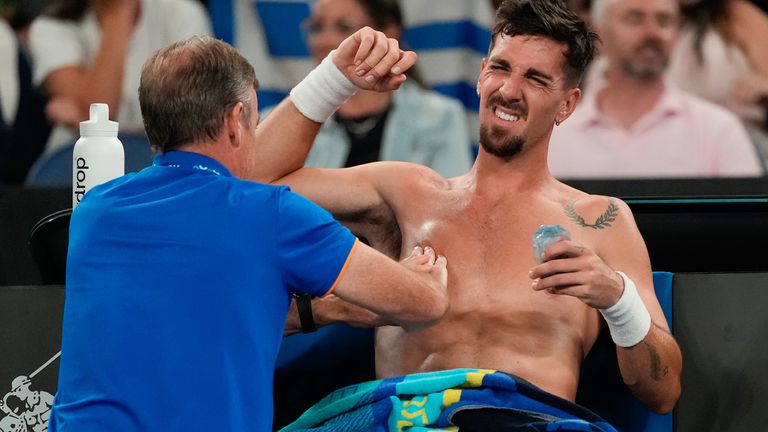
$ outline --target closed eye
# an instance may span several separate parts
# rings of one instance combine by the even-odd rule
[[[525,78],[529,79],[535,82],[540,85],[549,87],[552,83],[552,79],[549,75],[545,74],[533,69],[529,69],[525,74]]]
[[[488,62],[488,69],[496,71],[505,71],[510,70],[510,64],[504,59],[496,56],[489,59]]]

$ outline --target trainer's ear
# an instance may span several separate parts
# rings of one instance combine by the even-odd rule
[[[226,113],[224,121],[224,128],[230,143],[234,147],[238,147],[242,145],[243,131],[244,126],[242,122],[244,111],[244,106],[242,102],[237,102]]]

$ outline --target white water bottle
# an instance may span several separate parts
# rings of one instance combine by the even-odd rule
[[[117,137],[119,123],[109,120],[109,108],[107,104],[95,103],[90,105],[90,120],[80,122],[80,137],[74,146],[73,155],[72,205],[73,210],[92,187],[124,175],[124,150],[122,144]]]

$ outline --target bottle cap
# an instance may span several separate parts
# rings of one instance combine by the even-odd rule
[[[109,108],[107,104],[101,103],[94,103],[90,105],[90,120],[80,122],[80,136],[91,136],[116,137],[118,132],[118,122],[112,121],[109,120]]]

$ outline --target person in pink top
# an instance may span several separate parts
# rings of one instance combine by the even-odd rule
[[[597,0],[593,5],[593,22],[600,34],[603,43],[601,57],[593,66],[597,80],[592,81],[575,113],[553,131],[549,154],[550,171],[556,177],[565,179],[590,178],[642,178],[753,177],[763,175],[763,169],[754,146],[740,120],[725,109],[680,90],[663,78],[678,33],[679,7],[675,0]]]

